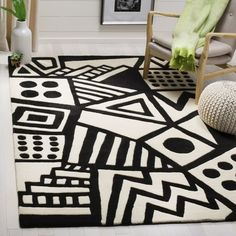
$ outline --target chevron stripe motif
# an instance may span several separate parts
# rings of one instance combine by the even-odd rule
[[[187,73],[169,69],[167,65],[157,58],[152,61],[150,73],[146,81],[142,80],[143,64],[143,57],[133,56],[61,56],[57,58],[43,57],[33,58],[31,63],[18,68],[9,66],[15,161],[19,209],[19,225],[24,228],[39,227],[59,227],[102,226],[215,221],[232,221],[236,219],[236,179],[235,175],[236,163],[236,138],[211,129],[200,120],[194,100],[194,78]]]

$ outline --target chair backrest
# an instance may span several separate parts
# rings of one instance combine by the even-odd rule
[[[218,23],[216,28],[215,32],[223,32],[232,33],[236,33],[236,26],[235,28],[236,22],[236,0],[230,0],[226,9],[222,17]],[[235,51],[236,47],[236,39],[228,38],[220,38],[216,40],[218,40],[228,44],[232,47],[233,51]]]

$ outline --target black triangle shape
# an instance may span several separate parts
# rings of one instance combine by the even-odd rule
[[[153,117],[153,115],[150,111],[143,99],[139,98],[138,99],[132,100],[124,103],[112,105],[113,106],[106,107],[109,109],[122,111],[131,113],[136,114],[148,116]],[[134,104],[137,104],[135,103],[139,103],[141,106],[143,110],[143,112],[135,111],[124,109],[122,107]]]
[[[26,67],[21,67],[18,72],[18,74],[30,74],[32,73],[25,68]]]

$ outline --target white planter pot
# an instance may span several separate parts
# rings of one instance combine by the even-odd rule
[[[13,29],[11,37],[11,50],[12,52],[21,53],[23,54],[22,63],[23,64],[27,64],[31,62],[32,54],[32,35],[31,31],[28,26],[26,21],[17,21],[16,23],[16,27]]]

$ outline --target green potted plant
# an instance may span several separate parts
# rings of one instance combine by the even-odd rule
[[[25,64],[30,63],[31,59],[32,51],[32,35],[31,31],[28,26],[26,21],[27,15],[25,0],[11,0],[13,8],[8,8],[1,6],[0,5],[0,9],[4,10],[11,14],[17,18],[16,27],[12,30],[11,39],[11,51],[14,53],[22,54],[22,61],[21,59],[22,64]]]
[[[9,13],[10,13],[16,17],[18,21],[25,21],[26,19],[27,14],[26,11],[25,1],[23,0],[12,0],[13,8],[13,9],[8,8],[1,6],[0,7],[2,9],[8,12]]]
[[[13,53],[10,57],[11,65],[15,67],[20,67],[22,58],[22,54],[18,53]]]

